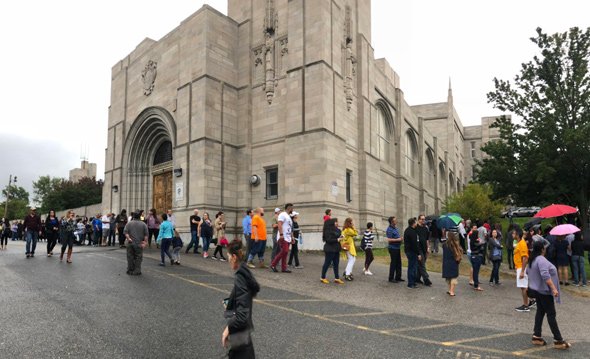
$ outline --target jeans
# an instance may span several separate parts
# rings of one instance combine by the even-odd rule
[[[501,260],[492,260],[493,267],[489,282],[491,283],[493,282],[497,284],[499,283],[499,270],[501,262]]]
[[[271,264],[271,267],[276,267],[276,266],[280,260],[281,263],[281,270],[286,272],[287,268],[287,258],[289,251],[289,243],[284,239],[279,239],[277,243],[280,249],[280,250],[275,257]]]
[[[509,266],[509,269],[514,269],[514,249],[510,248],[507,248],[507,262]]]
[[[198,252],[199,244],[199,238],[197,235],[197,231],[191,231],[191,240],[189,244],[186,249],[185,253],[188,253],[190,249],[194,246],[194,251],[192,252],[196,253]]]
[[[94,236],[94,240],[93,244],[95,245],[99,245],[101,240],[101,236],[102,232],[97,230],[96,230],[93,232]]]
[[[294,259],[295,263],[295,267],[296,265],[298,267],[300,264],[298,256],[298,245],[297,240],[292,240],[291,249],[288,264],[291,265],[292,265]]]
[[[563,340],[556,319],[556,312],[554,300],[553,296],[549,295],[541,294],[536,295],[537,303],[537,308],[535,318],[534,331],[534,335],[538,337],[542,337],[542,327],[543,319],[546,313],[549,325],[555,341],[559,341]]]
[[[475,256],[471,256],[470,258],[473,270],[473,274],[474,288],[478,288],[479,286],[479,271],[482,264],[483,257],[479,255]]]
[[[339,252],[325,252],[325,260],[323,265],[322,268],[321,278],[324,279],[326,278],[326,274],[329,266],[331,263],[333,266],[334,273],[335,279],[339,279]]]
[[[248,257],[248,262],[252,261],[257,254],[259,259],[261,261],[265,260],[264,259],[264,254],[266,246],[266,240],[260,240],[258,241],[253,241],[253,242],[250,253]]]
[[[170,253],[169,248],[172,242],[172,238],[163,238],[161,242],[160,248],[161,250],[161,263],[165,265],[165,256],[168,256],[171,260],[173,259],[171,254]]]
[[[172,256],[174,261],[176,262],[180,262],[180,252],[182,248],[183,247],[174,247],[172,251]]]
[[[126,238],[124,232],[124,230],[119,230],[119,237],[118,239],[120,247],[124,247],[125,246]]]
[[[582,284],[586,285],[587,283],[586,274],[585,270],[584,257],[582,256],[574,255],[572,256],[573,272],[574,284]]]
[[[109,229],[108,240],[108,245],[110,246],[114,246],[115,244],[115,237],[116,231],[114,227],[114,225],[112,225],[113,227]]]
[[[369,269],[370,265],[374,259],[372,248],[366,248],[365,251],[365,260],[364,269],[367,270]]]
[[[202,237],[203,245],[203,250],[204,252],[208,252],[211,241],[211,237]]]
[[[246,252],[244,253],[248,254],[250,253],[253,245],[253,241],[251,239],[251,234],[245,233],[242,235],[244,236],[244,240],[246,244]]]
[[[416,281],[418,269],[418,261],[417,254],[410,252],[406,253],[406,254],[408,261],[407,275],[408,283],[408,287],[415,287],[416,285]]]
[[[439,248],[440,238],[436,237],[431,237],[431,244],[432,242],[431,252],[439,253]]]
[[[402,276],[401,249],[395,249],[389,248],[388,250],[390,255],[391,263],[390,261],[389,276],[389,281],[397,280],[399,281]]]
[[[426,269],[427,253],[426,253],[422,255],[422,260],[418,261],[417,274],[417,278],[418,280],[422,279],[425,285],[431,283],[429,279],[429,275]]]
[[[27,230],[26,233],[26,254],[32,254],[34,255],[38,238],[39,233],[36,231],[31,230]]]
[[[141,274],[141,266],[143,254],[143,248],[139,244],[131,243],[127,245],[127,272],[134,275]]]

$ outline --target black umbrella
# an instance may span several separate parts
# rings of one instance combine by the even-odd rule
[[[431,221],[438,218],[440,216],[434,215],[429,215],[425,217],[425,220],[430,221]]]
[[[535,217],[537,218],[534,218],[524,224],[524,229],[525,231],[529,231],[533,226],[541,223],[542,222],[542,218]]]

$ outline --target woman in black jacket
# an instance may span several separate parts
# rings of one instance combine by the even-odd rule
[[[227,320],[227,325],[222,335],[222,345],[229,348],[228,357],[244,359],[255,358],[255,354],[251,336],[253,330],[252,313],[253,299],[260,290],[259,285],[247,266],[243,259],[244,255],[242,249],[243,245],[241,240],[235,240],[230,243],[228,247],[229,263],[232,269],[236,271],[235,276],[234,286],[229,298],[224,301],[225,307],[225,317]]]
[[[324,222],[323,233],[325,260],[322,268],[321,279],[321,283],[328,284],[329,282],[326,278],[326,274],[329,266],[332,264],[334,271],[335,278],[334,283],[341,284],[345,283],[339,278],[338,270],[339,263],[340,245],[339,241],[341,232],[338,228],[338,218],[330,218]]]
[[[477,226],[475,224],[471,233],[469,237],[471,250],[470,259],[472,265],[473,273],[473,289],[477,291],[483,291],[479,284],[479,271],[483,261],[483,248],[484,244],[481,243],[478,236]]]
[[[59,236],[59,232],[60,222],[56,215],[54,210],[50,210],[45,222],[46,227],[47,247],[47,256],[49,257],[53,256],[53,250],[57,243],[57,240]]]

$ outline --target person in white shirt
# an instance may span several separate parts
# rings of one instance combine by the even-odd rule
[[[101,246],[106,246],[106,242],[109,236],[110,228],[110,219],[112,215],[111,213],[106,213],[101,217],[102,227],[102,233]]]
[[[463,250],[465,254],[467,250],[466,241],[467,233],[465,227],[465,220],[461,220],[461,221],[458,226],[458,230],[460,238],[460,244],[463,249]]]
[[[171,222],[174,229],[176,228],[175,223],[175,216],[173,216],[172,211],[171,209],[168,209],[167,212],[168,221]]]
[[[277,241],[280,251],[273,260],[270,267],[273,272],[278,272],[276,266],[280,260],[281,262],[281,271],[285,273],[291,273],[291,271],[287,269],[287,258],[289,251],[289,246],[292,240],[292,231],[293,223],[291,218],[291,214],[293,211],[293,204],[289,203],[285,205],[285,211],[281,212],[278,217],[278,236]]]

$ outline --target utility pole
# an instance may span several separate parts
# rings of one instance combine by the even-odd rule
[[[8,186],[6,190],[6,197],[5,206],[4,217],[6,220],[7,216],[8,204],[10,193],[10,188],[13,182],[15,183],[16,185],[17,181],[17,176],[14,176],[14,182],[11,174],[9,177],[9,182]]]

